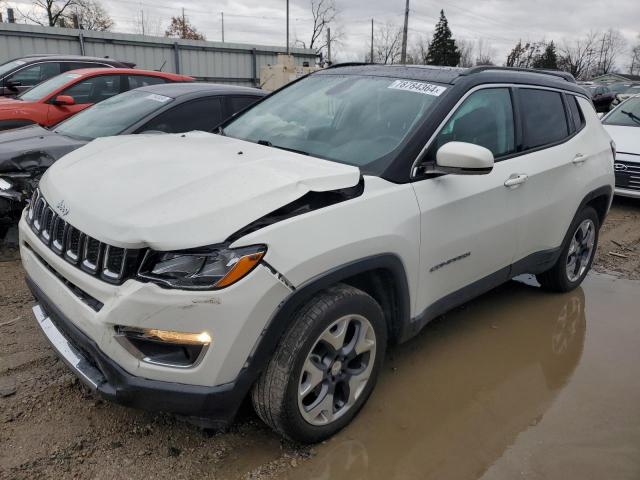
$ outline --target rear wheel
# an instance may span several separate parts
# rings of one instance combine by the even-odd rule
[[[386,327],[381,308],[373,298],[360,290],[346,285],[337,285],[324,291],[306,305],[297,315],[292,326],[282,339],[275,354],[253,389],[252,398],[255,410],[262,419],[276,431],[292,440],[304,443],[318,442],[334,434],[348,424],[366,401],[375,384],[386,346]]]
[[[559,259],[551,269],[536,277],[543,287],[551,291],[566,292],[572,290],[582,283],[592,264],[597,246],[600,225],[598,215],[592,207],[585,207],[575,218],[569,230],[569,235],[565,240]]]

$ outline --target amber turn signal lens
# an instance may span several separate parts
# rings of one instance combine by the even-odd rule
[[[245,276],[253,270],[264,256],[265,252],[257,252],[241,257],[227,274],[215,284],[215,288],[222,288],[233,284]]]

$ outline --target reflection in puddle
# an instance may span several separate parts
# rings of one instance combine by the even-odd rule
[[[324,445],[318,446],[318,455],[301,469],[290,473],[289,478],[329,480],[436,478],[440,479],[477,478],[503,454],[519,433],[538,423],[572,375],[582,355],[586,326],[584,293],[582,289],[563,295],[546,294],[533,286],[512,282],[429,325],[415,340],[390,350],[383,374],[373,395],[353,424]]]

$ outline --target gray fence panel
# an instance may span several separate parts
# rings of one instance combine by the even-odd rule
[[[138,68],[155,70],[163,67],[163,71],[184,73],[203,80],[242,85],[253,85],[257,83],[261,66],[276,63],[276,53],[284,53],[284,48],[268,46],[202,41],[180,40],[169,38],[105,32],[98,32],[18,24],[0,23],[0,63],[26,55],[43,53],[72,54],[112,58],[135,63]],[[292,49],[296,64],[302,65],[305,61],[312,65],[316,62],[317,57],[312,50]]]

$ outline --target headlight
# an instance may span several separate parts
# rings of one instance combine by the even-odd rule
[[[224,246],[216,246],[173,252],[158,252],[150,250],[146,254],[138,273],[138,277],[166,286],[183,289],[200,290],[207,290],[224,288],[240,280],[252,271],[259,263],[266,253],[266,246],[262,245],[231,249]]]

